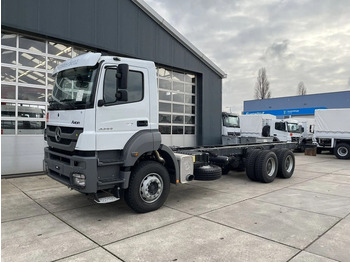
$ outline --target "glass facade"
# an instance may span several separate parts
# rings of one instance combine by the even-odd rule
[[[195,124],[196,126],[196,79],[195,75],[184,72],[179,72],[160,67],[158,67],[157,72],[159,92],[159,130],[164,135],[195,135],[196,131]]]
[[[54,84],[54,80],[52,76],[53,69],[62,62],[68,59],[87,52],[87,50],[60,43],[3,31],[1,45],[1,131],[3,135],[22,135],[26,134],[39,135],[44,132],[48,98],[52,93],[52,88]],[[195,75],[190,73],[171,70],[157,66],[157,78],[159,90],[159,130],[163,135],[192,136],[196,135],[196,79]]]
[[[48,97],[51,95],[54,82],[52,75],[53,69],[60,63],[68,59],[87,52],[86,50],[63,44],[3,31],[1,37],[1,133],[4,135],[42,135],[44,131]]]

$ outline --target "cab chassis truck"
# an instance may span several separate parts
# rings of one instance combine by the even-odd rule
[[[158,93],[155,63],[148,61],[108,56],[103,56],[99,53],[90,53],[67,60],[54,69],[55,83],[50,101],[46,121],[45,138],[48,145],[44,150],[44,170],[49,177],[75,190],[93,197],[97,203],[109,203],[123,198],[130,208],[139,213],[154,211],[161,207],[167,198],[170,188],[170,183],[177,184],[189,183],[194,180],[206,181],[220,179],[223,170],[246,168],[246,173],[250,180],[271,183],[277,176],[288,179],[294,173],[295,159],[292,150],[297,144],[277,142],[223,146],[181,147],[169,147],[161,143],[161,135],[158,129]]]

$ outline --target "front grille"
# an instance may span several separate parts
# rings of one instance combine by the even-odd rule
[[[62,133],[71,134],[76,130],[79,129],[77,130],[81,129],[82,131],[82,128],[81,128],[65,127],[61,126]],[[58,126],[47,126],[47,127],[50,131],[55,132],[57,127]]]
[[[58,133],[58,126],[48,125],[46,130],[47,138],[48,145],[53,148],[61,149],[62,150],[71,152],[75,150],[75,148],[79,135],[83,132],[83,128],[79,128],[67,127],[60,126],[59,129],[60,129]],[[58,136],[59,133],[59,138]]]
[[[68,145],[73,141],[70,139],[60,139],[59,143],[61,144]],[[51,142],[55,143],[57,142],[55,137],[48,137]]]
[[[294,142],[299,142],[299,137],[292,137],[291,141]]]

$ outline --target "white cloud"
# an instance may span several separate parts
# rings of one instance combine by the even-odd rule
[[[323,0],[303,0],[295,1],[273,0],[254,1],[226,0],[176,0],[144,0],[219,67],[228,74],[228,78],[223,80],[223,109],[232,107],[239,113],[243,108],[243,100],[254,100],[254,86],[259,68],[265,66],[273,97],[292,96],[297,94],[297,84],[302,80],[305,84],[308,94],[348,90],[350,85],[349,71],[350,65],[350,2],[346,0],[341,1]]]

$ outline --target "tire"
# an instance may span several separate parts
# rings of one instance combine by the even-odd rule
[[[292,151],[288,149],[281,149],[279,150],[281,151],[277,152],[278,166],[278,171],[277,176],[281,178],[290,178],[293,174],[295,166],[295,159],[294,155]]]
[[[277,174],[278,170],[278,162],[276,154],[272,151],[268,150],[263,150],[259,152],[259,153],[255,163],[255,175],[258,180],[264,183],[268,183],[272,182],[275,178]]]
[[[265,137],[269,137],[270,135],[270,127],[271,126],[267,125],[263,127],[262,130],[262,136]]]
[[[246,173],[249,179],[253,181],[257,181],[258,179],[256,178],[255,171],[255,163],[258,156],[261,151],[262,150],[257,149],[253,149],[255,150],[250,151],[247,158],[246,165]]]
[[[219,166],[213,165],[204,165],[206,166],[201,166],[194,169],[194,178],[195,180],[208,181],[215,180],[221,178],[222,174],[222,170]]]
[[[166,200],[170,190],[170,180],[169,175],[165,167],[158,162],[150,161],[146,161],[138,164],[133,170],[130,177],[129,186],[124,195],[125,201],[131,209],[133,209],[135,212],[142,213],[150,212],[159,209],[163,205]]]
[[[278,154],[280,154],[281,150],[280,148],[272,148],[271,151],[275,153],[278,158]]]
[[[349,159],[350,157],[350,145],[345,143],[339,143],[341,144],[337,144],[334,151],[334,155],[339,159]]]

